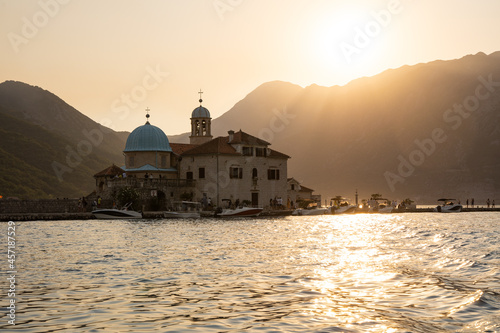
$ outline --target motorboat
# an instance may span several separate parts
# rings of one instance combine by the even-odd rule
[[[131,206],[131,202],[120,209],[114,209],[116,208],[108,209],[98,209],[91,212],[96,218],[101,219],[133,219],[142,218],[142,214],[143,213],[127,209]]]
[[[341,214],[354,213],[358,207],[354,205],[344,205],[346,206],[341,206],[334,211],[335,214]]]
[[[450,199],[442,198],[444,199],[439,199],[438,202],[443,202],[442,205],[439,205],[433,209],[435,212],[450,213],[452,213],[461,212],[463,207],[460,203],[457,204],[453,202],[457,199]]]
[[[218,217],[256,217],[262,212],[263,208],[249,207],[238,207],[234,209],[223,209],[222,212],[216,212],[215,216]]]
[[[319,207],[318,208],[317,203],[311,203],[305,208],[299,208],[293,211],[292,215],[296,216],[317,215],[321,215],[325,214],[330,213],[330,208]]]
[[[358,207],[355,205],[350,204],[346,199],[342,199],[338,200],[334,200],[336,205],[332,207],[332,213],[337,214],[339,214],[354,213]]]
[[[368,212],[373,213],[389,213],[393,212],[395,207],[391,204],[389,203],[387,199],[377,198],[379,199],[372,199],[368,201],[369,207],[370,207]],[[387,203],[379,203],[378,200],[383,200]]]
[[[178,202],[173,202],[172,209],[164,212],[164,218],[200,218],[201,214],[201,203],[197,202],[187,201],[176,201]]]

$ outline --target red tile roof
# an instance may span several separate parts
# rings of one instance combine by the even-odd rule
[[[170,143],[170,147],[171,147],[173,152],[178,155],[182,155],[185,152],[198,146],[199,145],[190,144],[174,143]]]
[[[200,145],[183,153],[183,155],[191,155],[212,154],[221,154],[240,155],[232,146],[227,143],[229,137],[218,137],[210,141]]]
[[[113,164],[113,165],[95,174],[94,177],[101,177],[106,176],[113,177],[117,175],[121,175],[126,172],[125,171],[119,167]]]
[[[314,190],[309,188],[302,185],[300,185],[301,189],[298,191],[303,192],[312,192],[310,193],[314,192]]]
[[[270,149],[270,153],[269,157],[278,158],[283,158],[287,159],[291,157],[290,156],[285,154],[272,149]]]
[[[233,140],[230,142],[233,144],[243,144],[258,145],[262,145],[267,146],[271,144],[268,142],[251,135],[244,132],[240,130],[239,132],[235,132],[233,136]]]
[[[263,146],[267,146],[271,144],[267,142],[240,130],[239,132],[234,132],[233,139],[229,144],[229,136],[223,137],[218,137],[210,141],[200,145],[191,145],[193,148],[184,151],[180,154],[187,156],[188,155],[217,154],[234,155],[242,155],[233,148],[231,144],[243,144]],[[272,149],[271,148],[268,157],[279,158],[291,158],[287,155]],[[174,144],[170,144],[175,153]]]

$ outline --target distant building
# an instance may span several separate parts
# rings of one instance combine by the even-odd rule
[[[200,98],[200,106],[194,109],[191,116],[191,132],[189,144],[170,143],[164,132],[159,128],[150,124],[148,113],[146,123],[138,127],[129,135],[124,149],[125,165],[120,168],[112,166],[94,175],[96,182],[96,195],[109,199],[115,198],[119,190],[124,187],[132,187],[139,191],[143,200],[153,197],[160,209],[165,209],[170,202],[185,199],[212,203],[217,206],[222,206],[229,201],[243,203],[254,206],[265,207],[274,199],[281,199],[285,203],[288,197],[287,186],[287,164],[289,156],[270,148],[270,143],[242,131],[228,131],[228,136],[214,138],[211,134],[211,119],[209,111],[201,105],[202,100]]]
[[[321,205],[321,195],[317,195],[313,194],[314,190],[300,184],[300,182],[293,178],[287,178],[287,195],[289,200],[295,204],[301,202],[305,201],[312,202],[316,202]]]

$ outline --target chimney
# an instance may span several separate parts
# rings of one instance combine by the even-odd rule
[[[228,131],[229,137],[229,142],[230,144],[233,140],[234,134],[235,132],[233,130],[229,130],[231,131]]]

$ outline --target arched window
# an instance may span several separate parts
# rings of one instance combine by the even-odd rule
[[[195,135],[198,135],[196,136],[200,135],[200,124],[198,120],[196,120],[195,123]]]
[[[206,125],[206,121],[204,120],[202,120],[201,125],[201,130],[200,134],[203,136],[204,135],[206,135],[207,130]]]

